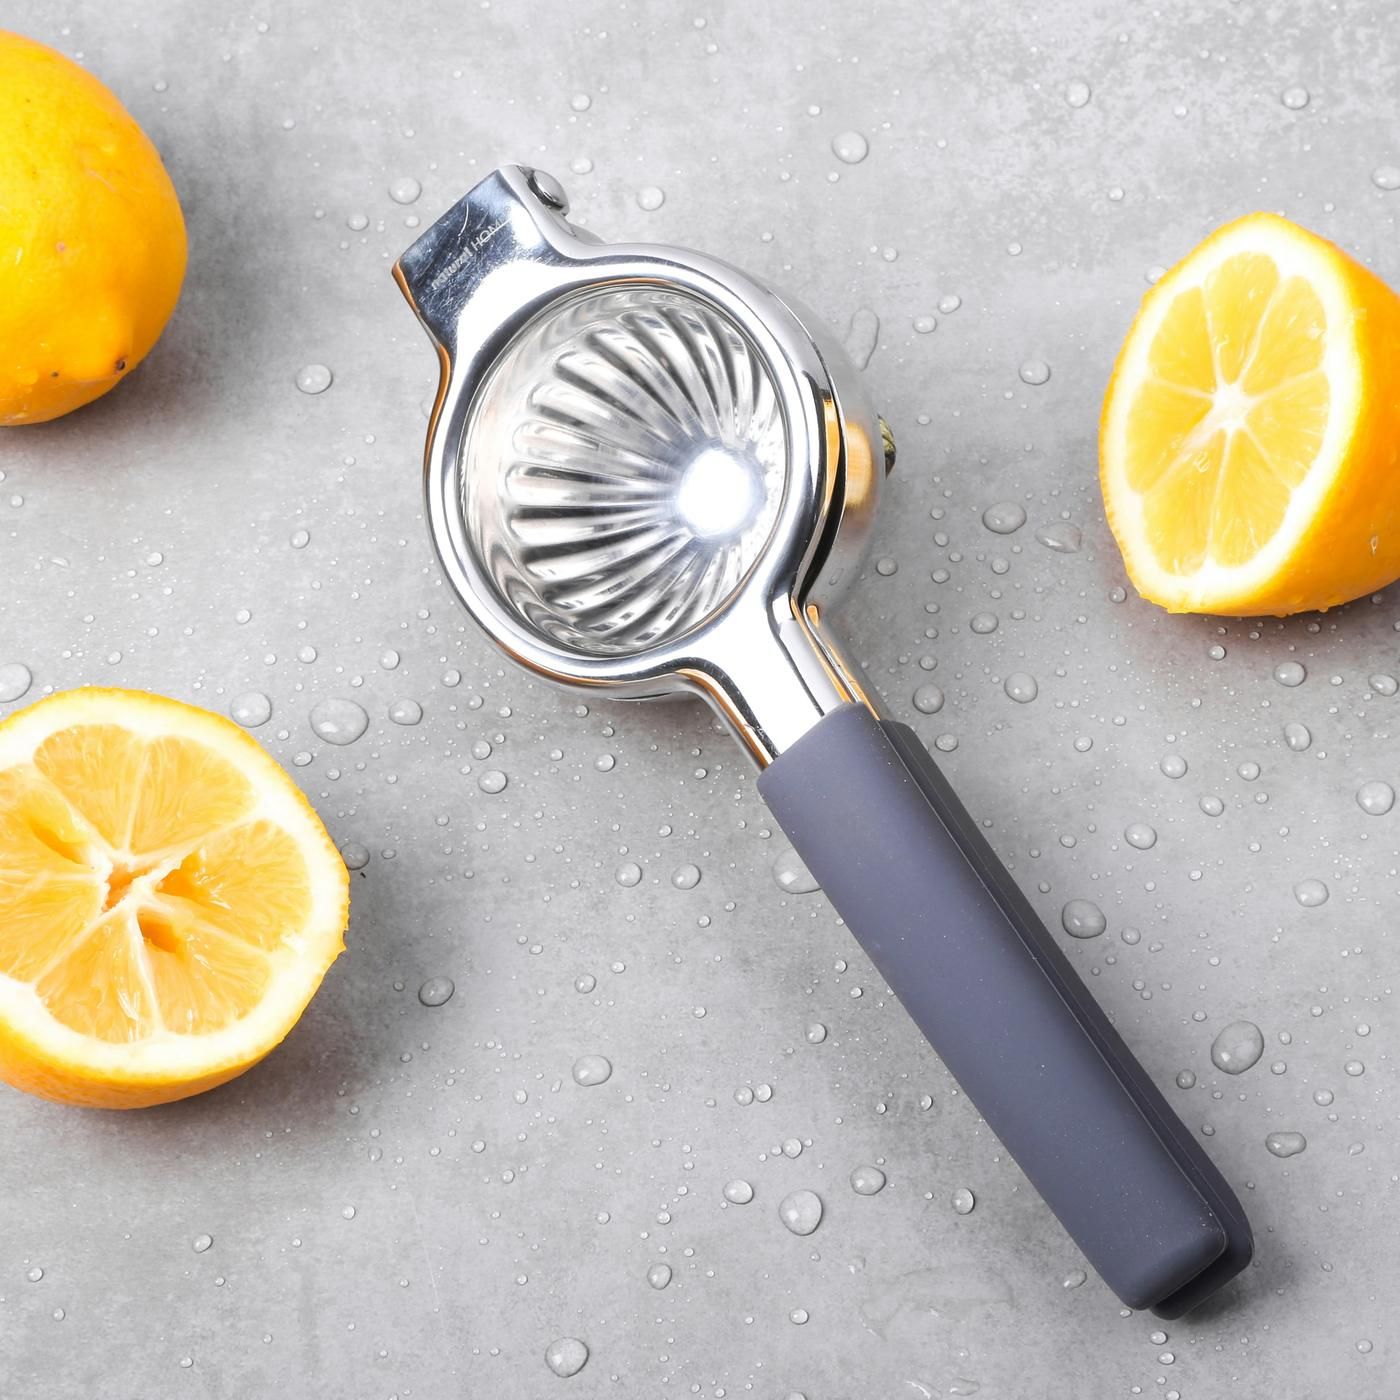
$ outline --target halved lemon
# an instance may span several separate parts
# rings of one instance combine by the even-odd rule
[[[16,1087],[64,1102],[111,1108],[137,1107],[181,1098],[226,1081],[267,1055],[292,1028],[343,945],[348,909],[348,872],[318,817],[289,777],[253,739],[227,719],[167,698],[141,692],[93,688],[55,694],[0,723],[0,1076]]]
[[[1148,293],[1118,357],[1103,408],[1100,438],[1101,477],[1107,515],[1132,581],[1143,596],[1171,610],[1233,615],[1286,614],[1330,607],[1383,587],[1400,575],[1400,298],[1383,282],[1332,244],[1278,216],[1260,213],[1226,224],[1180,262]]]

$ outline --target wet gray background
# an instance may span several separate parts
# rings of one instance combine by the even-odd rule
[[[258,735],[301,781],[336,837],[371,853],[354,883],[349,949],[287,1045],[247,1077],[191,1103],[122,1117],[0,1094],[0,1390],[49,1397],[787,1397],[916,1400],[932,1397],[1393,1395],[1397,1258],[1394,947],[1399,812],[1368,817],[1353,797],[1363,781],[1396,778],[1395,707],[1367,678],[1400,671],[1400,591],[1287,623],[1170,618],[1132,596],[1103,520],[1095,477],[1095,423],[1111,359],[1150,276],[1227,218],[1255,208],[1281,209],[1400,281],[1396,202],[1372,173],[1399,160],[1400,23],[1388,3],[1103,4],[514,4],[169,6],[11,1],[2,21],[79,56],[113,85],[165,153],[186,208],[193,252],[182,303],[162,344],[128,384],[67,420],[0,438],[0,544],[8,586],[0,658],[33,668],[33,697],[84,682],[149,687],[220,710],[255,689],[274,705]],[[1070,898],[1098,904],[1107,933],[1065,945],[1124,1033],[1240,1191],[1260,1239],[1256,1266],[1219,1304],[1175,1325],[1125,1314],[1082,1263],[817,895],[785,896],[769,873],[781,852],[744,757],[698,706],[576,708],[505,666],[465,624],[435,573],[418,504],[418,462],[434,359],[387,274],[401,248],[498,160],[534,162],[565,179],[579,216],[602,234],[694,243],[774,279],[841,325],[868,309],[883,326],[865,376],[902,443],[872,564],[845,611],[845,629],[893,709],[915,718],[990,836],[1053,927]],[[1239,1079],[1211,1068],[1211,1039],[1240,1016],[1263,1028],[1264,1059]],[[307,712],[328,695],[357,698],[373,723],[349,749],[317,741]],[[783,1229],[776,1204],[799,1186],[824,1198],[824,1223],[806,1240]],[[571,1335],[592,1352],[571,1380],[550,1374],[545,1347]],[[1003,538],[979,519],[996,501],[1022,502],[1028,525]],[[606,1084],[580,1088],[570,1066],[588,1052],[613,1061]],[[882,1194],[855,1195],[849,1172],[876,1163],[889,1175]],[[1281,1161],[1264,1144],[1271,1131],[1303,1132],[1307,1151]],[[432,975],[455,979],[453,1000],[429,1010],[416,991]],[[839,161],[832,139],[854,129],[869,139],[863,163]],[[1046,549],[1037,530],[1081,526],[1079,553]],[[298,392],[297,371],[318,362],[335,374],[319,397]],[[1039,698],[1017,705],[1002,687],[1016,670],[1038,678]],[[940,713],[915,715],[910,698],[925,683],[947,694]],[[1329,902],[1302,908],[1293,884],[1326,881]],[[405,696],[425,709],[416,728],[387,719]],[[1149,851],[1123,839],[1135,820],[1160,833]],[[1313,745],[1291,752],[1281,731],[1306,723]],[[753,1184],[751,1205],[723,1202],[733,1178]],[[1296,689],[1272,676],[1290,659],[1308,671]],[[423,186],[409,206],[388,194],[406,176]],[[1017,370],[1038,358],[1051,379],[1027,386]]]

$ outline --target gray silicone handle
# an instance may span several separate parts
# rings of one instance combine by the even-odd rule
[[[912,731],[850,704],[827,716],[760,774],[758,789],[816,879],[927,1039],[1101,1277],[1126,1304],[1169,1318],[1183,1314],[1244,1268],[1252,1257],[1252,1233],[1237,1198],[1107,1020]]]

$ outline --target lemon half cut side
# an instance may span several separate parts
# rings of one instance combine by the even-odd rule
[[[1103,408],[1100,437],[1101,480],[1107,515],[1132,581],[1144,597],[1172,610],[1232,615],[1285,614],[1331,607],[1382,587],[1400,575],[1400,299],[1377,277],[1329,242],[1273,214],[1253,214],[1224,226],[1180,262],[1148,293],[1118,357]]]
[[[340,951],[348,913],[348,872],[319,818],[291,779],[251,737],[227,719],[162,696],[114,689],[81,689],[52,695],[0,723],[0,1076],[17,1087],[58,1100],[103,1107],[135,1107],[181,1098],[226,1081],[262,1058],[287,1035]]]

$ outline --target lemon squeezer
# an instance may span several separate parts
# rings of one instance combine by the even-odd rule
[[[888,716],[831,626],[831,610],[858,572],[895,446],[840,347],[797,303],[722,261],[681,248],[604,241],[569,222],[566,194],[550,175],[507,165],[481,181],[404,252],[393,273],[437,350],[440,374],[425,451],[426,514],[437,554],[450,585],[475,622],[516,662],[549,681],[620,699],[699,694],[723,717],[758,766],[757,789],[816,880],[918,1027],[1103,1280],[1129,1306],[1178,1317],[1249,1264],[1253,1238],[1238,1199],[1111,1024],[911,728]]]

